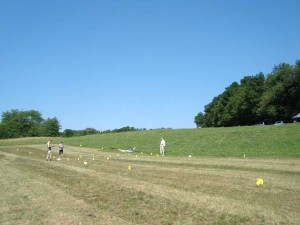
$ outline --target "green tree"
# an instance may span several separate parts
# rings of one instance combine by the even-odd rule
[[[227,87],[223,93],[214,98],[212,102],[205,106],[204,115],[198,115],[201,117],[202,127],[211,127],[230,126],[234,125],[236,122],[236,118],[237,110],[236,101],[235,99],[239,90],[240,86],[237,82],[233,82],[229,87]],[[196,121],[200,118],[195,118],[195,122]]]
[[[300,89],[299,60],[294,67],[288,64],[283,63],[278,65],[274,67],[273,71],[268,76],[265,83],[264,92],[261,98],[257,112],[261,116],[268,118],[273,122],[276,120],[281,120],[290,121],[292,115],[296,113],[300,106]]]
[[[7,128],[5,124],[4,123],[0,123],[0,139],[4,139],[9,138],[8,134],[7,133]]]
[[[229,126],[236,125],[238,120],[237,121],[238,113],[238,103],[240,102],[239,98],[240,86],[237,82],[233,82],[230,86],[225,89],[220,98],[221,99],[220,104],[217,105],[223,109],[219,110],[218,109],[219,115],[219,120],[217,125],[220,126]]]
[[[201,127],[205,124],[205,120],[204,115],[202,112],[199,112],[195,117],[194,121],[197,127],[197,128]]]
[[[74,136],[76,131],[69,129],[65,129],[63,132],[63,136],[66,137],[70,137]]]
[[[43,121],[40,127],[40,136],[48,136],[50,137],[59,136],[59,131],[61,127],[59,122],[57,118],[55,117],[53,118],[48,118],[47,120]]]
[[[43,120],[40,113],[37,111],[33,110],[25,111],[14,110],[16,109],[2,113],[2,123],[5,124],[6,130],[6,135],[10,138],[23,137],[34,136],[38,136],[38,128],[41,123]]]
[[[211,103],[207,104],[204,108],[204,114],[200,113],[196,116],[194,121],[197,126],[208,127],[215,126],[213,127],[226,126],[249,125],[255,124],[265,120],[272,122],[280,120],[290,121],[292,116],[299,112],[300,106],[300,62],[298,59],[295,66],[283,63],[275,66],[272,72],[265,77],[264,73],[260,73],[254,76],[245,76],[240,82],[240,84],[233,82],[230,86],[226,88],[224,92],[213,99]]]
[[[265,79],[263,74],[261,73],[254,76],[248,76],[244,77],[241,81],[240,88],[238,93],[236,93],[237,102],[236,115],[236,124],[233,125],[252,125],[256,123],[262,119],[257,115],[257,111],[261,96],[263,94],[264,90],[264,83]]]
[[[100,133],[99,131],[94,128],[87,128],[85,129],[86,135],[90,135]]]

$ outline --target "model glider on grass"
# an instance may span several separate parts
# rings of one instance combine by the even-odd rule
[[[132,148],[124,150],[126,149],[118,149],[118,151],[125,153],[130,153],[135,152],[136,147],[134,147]]]

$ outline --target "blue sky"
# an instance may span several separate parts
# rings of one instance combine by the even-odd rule
[[[126,126],[151,129],[158,128],[195,128],[194,118],[216,96],[222,93],[232,82],[238,81],[247,75],[255,75],[260,72],[267,74],[271,72],[274,66],[283,62],[294,65],[300,58],[300,0],[254,0],[250,1],[228,0],[129,0],[125,1],[103,0],[0,0],[0,113],[13,109],[40,111],[44,119],[57,117],[63,129],[84,129],[90,127],[100,130],[114,129]]]

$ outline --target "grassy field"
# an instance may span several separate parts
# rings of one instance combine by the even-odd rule
[[[126,149],[136,147],[139,152],[143,152],[148,154],[152,153],[155,154],[159,152],[160,137],[166,138],[166,149],[167,155],[178,156],[185,156],[189,155],[198,156],[231,157],[240,157],[245,154],[249,157],[300,157],[300,153],[299,149],[300,143],[300,123],[288,124],[280,126],[249,126],[241,127],[219,128],[185,129],[172,130],[172,129],[153,130],[129,132],[93,135],[87,136],[67,138],[52,138],[54,144],[58,144],[62,140],[66,145],[79,146],[101,149],[112,152],[117,152],[117,148]],[[24,138],[26,139],[6,140],[0,140],[0,146],[37,144],[42,144],[46,145],[47,138],[38,138],[32,139]]]
[[[64,160],[45,161],[46,138],[9,140],[0,141],[0,191],[0,224],[203,224],[288,224],[295,225],[300,224],[300,189],[299,124],[279,126],[262,126],[208,129],[174,130],[158,130],[99,135],[64,139],[54,138],[54,144],[62,140],[66,143]],[[160,135],[167,139],[167,157],[157,156]],[[128,148],[134,146],[140,150],[135,153],[119,153],[116,148]],[[264,184],[259,186],[255,185],[257,178],[263,178]],[[53,153],[57,157],[58,149],[54,146]]]

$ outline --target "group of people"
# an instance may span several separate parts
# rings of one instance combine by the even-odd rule
[[[47,143],[47,152],[46,161],[50,160],[51,162],[52,160],[52,147],[53,147],[55,146],[51,145],[51,140],[49,139]],[[61,160],[63,157],[64,144],[62,141],[59,145],[59,156],[57,160]]]
[[[48,161],[48,160],[52,161],[52,147],[53,147],[55,146],[51,145],[51,140],[49,139],[47,143],[47,152],[46,161]],[[165,156],[165,151],[166,141],[162,138],[161,137],[160,146],[160,154],[163,156]],[[59,147],[59,158],[56,160],[60,160],[64,158],[63,157],[64,144],[65,143],[61,142],[58,147]]]

